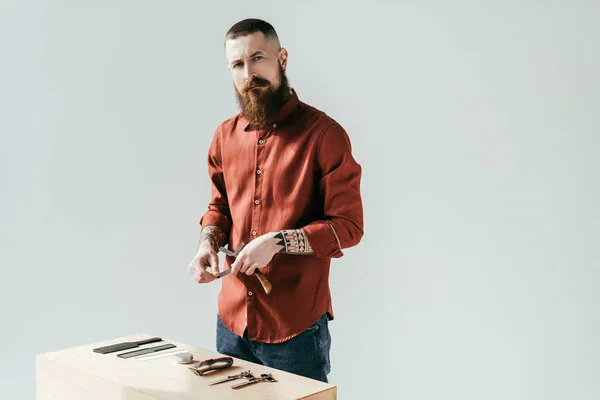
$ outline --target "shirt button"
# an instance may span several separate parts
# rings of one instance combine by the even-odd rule
[[[256,236],[257,232],[255,231],[253,231],[251,232],[253,236]]]
[[[248,293],[249,296],[252,296],[253,294],[250,290]]]
[[[258,171],[257,169],[257,174],[260,174],[261,172],[260,168]]]
[[[261,139],[261,141],[260,139],[258,143],[262,145],[264,142],[265,141]]]
[[[257,204],[259,204],[259,200],[255,200],[255,204],[259,205]]]
[[[273,128],[277,128],[277,124],[273,124]]]

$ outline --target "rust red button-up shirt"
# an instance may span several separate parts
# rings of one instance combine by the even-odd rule
[[[264,234],[287,229],[303,229],[314,252],[310,255],[276,254],[268,265],[261,270],[272,284],[272,292],[267,296],[255,276],[240,274],[221,278],[222,286],[218,296],[218,311],[224,325],[241,337],[247,327],[248,339],[271,343],[282,342],[299,334],[327,312],[330,320],[334,317],[329,285],[329,271],[331,258],[343,257],[343,249],[357,245],[363,234],[363,210],[360,191],[361,167],[353,157],[349,137],[340,124],[323,112],[300,101],[296,92],[292,89],[292,96],[273,119],[269,130],[253,130],[241,113],[222,122],[216,129],[208,153],[208,170],[212,185],[212,195],[207,210],[200,220],[201,227],[216,225],[228,235],[228,247],[235,250],[243,242],[248,243]],[[234,259],[219,252],[222,271],[231,267]]]

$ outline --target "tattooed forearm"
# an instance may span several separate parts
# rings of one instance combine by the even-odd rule
[[[275,235],[275,237],[278,241],[278,245],[283,246],[279,251],[280,253],[295,254],[313,254],[313,250],[304,232],[300,229],[293,230],[284,230],[278,231]]]
[[[227,241],[227,237],[225,233],[221,229],[216,226],[210,225],[212,226],[207,226],[202,230],[201,234],[200,245],[206,240],[217,252],[219,249],[219,247],[224,245]]]

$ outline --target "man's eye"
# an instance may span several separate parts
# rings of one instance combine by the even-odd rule
[[[233,68],[239,67],[243,64],[239,62],[237,64],[236,62],[233,66]]]
[[[263,59],[263,57],[261,56],[256,56],[255,59],[256,60],[258,61]]]

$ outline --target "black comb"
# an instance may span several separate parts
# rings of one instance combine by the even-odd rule
[[[135,342],[125,342],[108,346],[93,349],[93,351],[97,353],[104,354],[125,350],[129,349],[136,348],[141,345],[162,341],[161,337],[154,337],[152,338]]]

